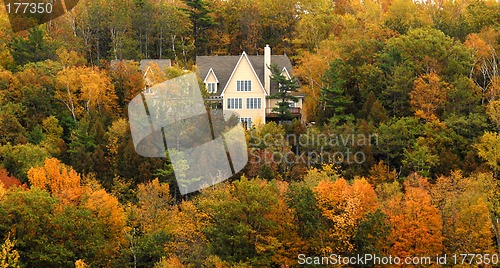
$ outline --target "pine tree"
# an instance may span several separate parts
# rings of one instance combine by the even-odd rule
[[[292,115],[290,111],[290,101],[297,102],[298,98],[292,94],[293,92],[297,92],[298,84],[293,78],[289,79],[280,71],[278,65],[273,64],[267,67],[272,71],[271,81],[277,82],[278,86],[278,92],[267,97],[273,99],[278,99],[282,100],[278,102],[276,107],[273,108],[272,111],[278,113],[280,121],[281,122],[293,119]]]
[[[352,101],[346,96],[344,88],[346,81],[343,79],[342,74],[343,63],[339,58],[330,63],[330,68],[324,73],[323,79],[326,84],[321,90],[321,98],[323,114],[322,120],[324,122],[329,119],[344,120],[350,119],[351,115],[346,114],[346,108]]]
[[[216,24],[213,17],[210,16],[211,10],[208,3],[203,0],[184,0],[185,4],[189,7],[185,11],[189,16],[191,20],[193,27],[193,35],[195,48],[194,49],[194,57],[199,56],[200,52],[203,47],[208,41],[206,38],[206,34],[207,30]]]

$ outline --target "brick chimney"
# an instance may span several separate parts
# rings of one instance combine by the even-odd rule
[[[268,44],[267,44],[265,48],[264,49],[264,86],[265,90],[269,95],[270,93],[270,83],[271,71],[269,68],[271,65],[271,49]]]

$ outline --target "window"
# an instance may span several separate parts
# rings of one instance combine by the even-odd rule
[[[261,98],[247,98],[246,101],[246,108],[249,109],[261,109]]]
[[[146,94],[152,94],[153,93],[150,86],[146,86],[144,92]]]
[[[295,108],[296,106],[296,102],[290,101],[289,104],[290,109],[291,108]]]
[[[210,83],[207,83],[207,87],[208,93],[216,93],[217,91],[216,87],[216,83],[212,82],[208,82]]]
[[[237,83],[237,91],[251,91],[251,80],[238,80]]]
[[[250,129],[252,125],[252,118],[240,118],[240,121],[246,129]]]
[[[242,109],[242,98],[228,98],[227,101],[227,109]]]

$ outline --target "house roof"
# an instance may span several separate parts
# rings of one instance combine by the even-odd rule
[[[249,60],[248,55],[244,52],[243,52],[238,61],[232,72],[230,77],[229,77],[228,81],[224,87],[221,93],[222,97],[223,96],[226,89],[230,80],[231,80],[235,72],[242,60],[243,60],[247,61],[250,66],[253,73],[257,78],[262,91],[267,95],[268,93],[265,89],[261,79],[261,77],[259,77],[253,66],[252,62]]]
[[[124,63],[132,63],[135,61],[131,60],[112,60],[111,59],[110,64],[111,69],[116,69],[116,67],[119,63],[123,62]]]
[[[198,68],[197,73],[200,78],[205,78],[210,70],[211,68],[219,80],[219,88],[225,88],[230,78],[233,71],[241,56],[196,56],[196,63]],[[247,56],[261,83],[264,83],[264,55],[247,55]],[[290,59],[285,55],[271,55],[271,64],[277,64],[280,69],[286,68],[289,74],[293,76],[293,68]],[[271,95],[277,92],[277,84],[272,82],[271,83]],[[220,95],[222,91],[220,90],[216,93]]]
[[[156,63],[160,69],[164,69],[172,66],[171,64],[171,60],[169,59],[144,59],[146,60],[141,60],[139,63],[139,67],[142,72],[144,73],[147,69],[148,66],[152,63]],[[111,60],[110,64],[111,68],[115,68],[119,62],[135,62],[132,60]]]
[[[139,68],[140,68],[143,73],[151,63],[156,63],[161,70],[165,69],[166,68],[171,67],[171,60],[169,59],[143,59],[145,60],[141,60],[139,64]]]

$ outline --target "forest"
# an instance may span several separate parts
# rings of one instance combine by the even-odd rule
[[[0,267],[300,267],[300,256],[317,256],[371,254],[378,256],[427,257],[479,254],[474,258],[447,264],[474,264],[480,267],[498,267],[500,251],[500,64],[500,2],[489,0],[294,0],[286,1],[264,0],[81,0],[74,9],[51,22],[14,34],[3,4],[0,13]],[[224,182],[188,195],[180,194],[169,158],[145,158],[135,152],[127,116],[127,103],[144,89],[143,75],[136,61],[143,59],[171,59],[174,66],[154,72],[158,79],[167,80],[196,69],[196,55],[262,55],[265,44],[271,45],[274,54],[290,56],[301,91],[306,95],[303,122],[256,124],[246,132],[249,160],[244,170]]]

